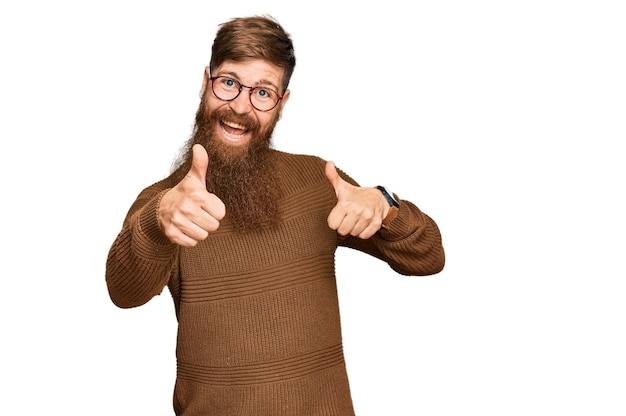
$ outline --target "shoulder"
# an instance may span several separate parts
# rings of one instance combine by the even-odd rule
[[[325,166],[326,161],[320,157],[312,155],[302,154],[297,154],[285,152],[284,151],[274,150],[274,154],[278,163],[286,168],[296,169],[317,168]]]
[[[295,154],[274,150],[277,163],[277,170],[283,175],[294,175],[297,177],[307,177],[313,179],[326,181],[325,170],[327,160],[315,155]],[[343,179],[354,185],[358,186],[358,183],[349,175],[337,166],[338,172]]]
[[[320,157],[312,155],[287,153],[282,151],[275,150],[274,152],[276,163],[276,167],[281,176],[294,176],[303,178],[318,179],[323,179],[326,161]]]

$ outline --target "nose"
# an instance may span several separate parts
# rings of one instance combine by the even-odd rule
[[[241,86],[241,90],[238,96],[234,99],[229,102],[230,107],[235,113],[240,114],[245,114],[251,112],[253,108],[251,104],[250,89],[244,86]]]

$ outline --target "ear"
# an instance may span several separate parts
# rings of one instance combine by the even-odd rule
[[[281,101],[279,104],[279,108],[278,110],[279,116],[282,116],[283,109],[287,102],[290,96],[290,91],[288,88],[285,92]]]
[[[210,71],[208,66],[206,66],[204,70],[203,76],[202,87],[200,93],[201,98],[204,94],[204,93],[206,90],[209,80],[209,71]]]

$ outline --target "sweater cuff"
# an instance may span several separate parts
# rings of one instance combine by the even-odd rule
[[[387,222],[385,224],[379,231],[380,235],[386,240],[399,240],[410,234],[412,230],[410,218],[411,213],[407,201],[400,201],[400,206],[394,218]]]
[[[171,245],[175,246],[166,236],[161,229],[158,220],[157,212],[162,196],[170,189],[168,189],[161,192],[154,198],[147,203],[142,209],[139,214],[138,222],[140,234],[153,243],[159,245]]]

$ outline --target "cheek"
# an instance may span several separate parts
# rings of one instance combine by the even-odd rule
[[[259,124],[260,125],[262,129],[266,129],[267,127],[271,125],[272,119],[271,117],[267,117],[265,114],[260,117],[257,117]]]
[[[207,114],[213,112],[226,104],[228,104],[224,102],[215,98],[211,92],[207,92],[206,98],[204,102],[204,107]]]
[[[264,113],[258,116],[259,122],[262,130],[266,130],[272,128],[274,128],[279,118],[279,115],[277,111],[276,112],[266,113]]]

